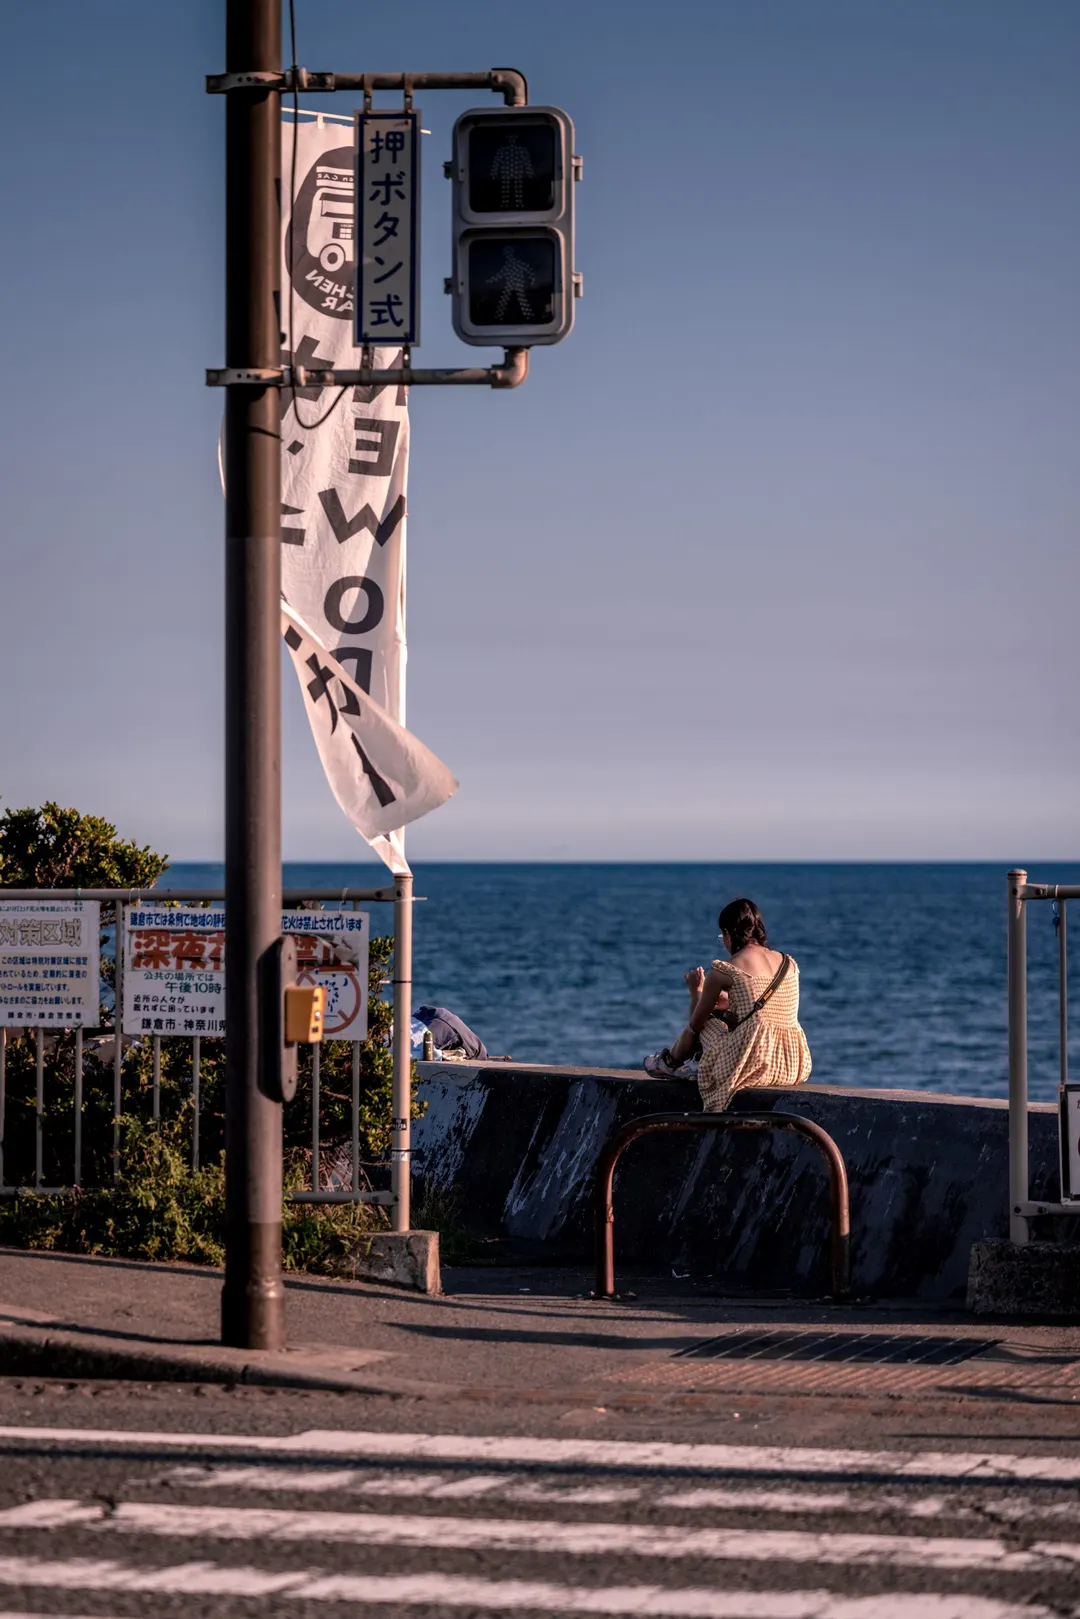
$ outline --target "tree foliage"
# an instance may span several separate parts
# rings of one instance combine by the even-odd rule
[[[144,846],[119,838],[115,827],[103,818],[48,802],[39,808],[8,809],[0,817],[0,884],[9,887],[69,888],[128,888],[151,887],[168,866],[167,858]]]

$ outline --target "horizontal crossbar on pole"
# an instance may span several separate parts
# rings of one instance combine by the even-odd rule
[[[371,367],[345,368],[266,367],[262,368],[207,368],[206,386],[240,387],[323,388],[380,385],[490,386],[495,389],[515,388],[527,379],[529,368],[529,349],[525,347],[506,348],[504,363],[485,367],[416,369],[410,365],[385,369]]]
[[[1067,900],[1080,898],[1080,886],[1072,885],[1025,883],[1018,890],[1018,899],[1023,900]]]
[[[527,79],[519,70],[503,68],[463,73],[371,73],[363,74],[314,71],[299,67],[278,73],[249,71],[207,75],[206,90],[208,94],[298,91],[309,93],[360,92],[366,97],[380,90],[401,90],[410,96],[414,91],[434,90],[488,90],[502,95],[507,105],[522,106],[528,103]]]

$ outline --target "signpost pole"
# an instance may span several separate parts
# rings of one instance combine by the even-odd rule
[[[411,1224],[411,1096],[412,941],[413,876],[400,874],[395,877],[394,936],[394,1029],[393,1052],[391,1167],[393,1202],[392,1214],[394,1232],[409,1232]]]
[[[263,1065],[272,1060],[261,1029],[281,925],[280,732],[280,391],[267,383],[231,382],[226,391],[225,463],[226,473],[226,791],[226,1262],[222,1304],[222,1342],[239,1347],[269,1349],[285,1346],[285,1311],[281,1272],[282,1154],[281,1106],[263,1088]],[[280,91],[274,88],[231,88],[226,97],[226,366],[237,370],[280,366],[279,274],[280,232]],[[226,0],[226,68],[228,73],[281,73],[281,0]]]

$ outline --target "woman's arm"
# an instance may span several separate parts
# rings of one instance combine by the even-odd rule
[[[692,1005],[688,1023],[669,1049],[672,1063],[676,1067],[693,1054],[701,1031],[708,1022],[719,998],[733,981],[734,974],[725,966],[713,966],[706,975],[700,967],[695,973],[687,974],[687,982],[691,992]],[[697,982],[697,973],[701,973],[700,988],[694,989]]]
[[[690,993],[689,1018],[693,1020],[704,990],[706,978],[705,970],[699,966],[687,972],[684,978]],[[709,1013],[726,1010],[729,1000],[727,989],[733,978],[731,971],[723,963],[713,966],[712,972],[718,981],[723,980],[725,987],[721,989]]]
[[[734,974],[726,966],[713,966],[704,977],[695,1005],[691,1009],[688,1026],[697,1036],[704,1028],[716,1007],[720,996],[725,993],[733,981]]]

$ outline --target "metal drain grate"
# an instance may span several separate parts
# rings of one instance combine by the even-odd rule
[[[890,1334],[882,1333],[804,1332],[771,1331],[733,1333],[710,1339],[678,1351],[675,1358],[700,1358],[747,1361],[856,1362],[888,1364],[956,1365],[980,1355],[1001,1341],[995,1340]]]

